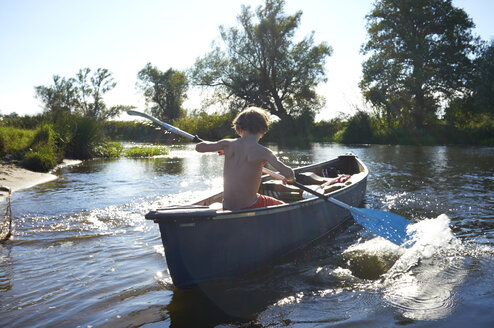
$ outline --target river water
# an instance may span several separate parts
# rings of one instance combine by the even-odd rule
[[[222,157],[212,154],[197,154],[191,145],[170,147],[170,155],[149,159],[94,160],[58,169],[57,180],[14,193],[12,199],[14,218],[13,240],[0,245],[0,327],[397,327],[494,327],[494,148],[383,146],[345,146],[329,144],[313,144],[310,148],[288,150],[273,148],[282,161],[294,167],[325,160],[350,151],[358,155],[370,169],[365,206],[397,213],[413,221],[417,242],[410,249],[402,249],[354,224],[334,238],[326,238],[254,275],[229,285],[215,286],[202,290],[175,290],[168,274],[158,226],[144,217],[148,210],[169,205],[190,203],[222,189]],[[1,214],[6,204],[0,204]]]

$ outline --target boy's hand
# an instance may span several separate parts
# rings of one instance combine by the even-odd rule
[[[293,184],[295,182],[295,178],[294,177],[286,178],[286,176],[283,180],[284,185],[285,184],[287,183],[289,184]]]
[[[220,156],[224,155],[224,150],[219,150],[218,153],[219,157]]]

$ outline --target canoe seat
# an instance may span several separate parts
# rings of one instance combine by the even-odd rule
[[[268,180],[261,184],[259,192],[262,194],[276,198],[286,202],[294,201],[302,199],[301,196],[302,191],[298,188],[290,185],[285,185],[279,180]]]

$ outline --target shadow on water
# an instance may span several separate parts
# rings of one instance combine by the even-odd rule
[[[170,320],[170,327],[212,327],[229,322],[235,324],[246,324],[255,319],[256,315],[267,307],[272,302],[276,301],[278,295],[273,294],[268,296],[266,290],[256,290],[256,286],[252,286],[250,290],[248,285],[244,286],[244,290],[237,290],[233,284],[219,286],[215,285],[205,286],[182,290],[175,289],[170,302],[166,307]]]
[[[296,269],[293,262],[279,264],[283,270],[283,274],[272,268],[268,268],[242,278],[221,282],[211,283],[185,289],[174,289],[171,300],[166,308],[170,321],[170,327],[214,327],[221,324],[230,324],[243,327],[261,327],[256,321],[257,315],[279,300],[291,296],[297,287],[284,284],[283,277],[295,274]]]

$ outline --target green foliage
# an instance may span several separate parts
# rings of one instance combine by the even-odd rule
[[[168,153],[167,149],[161,146],[133,146],[128,148],[124,148],[122,144],[118,142],[108,142],[96,148],[96,153],[98,158],[118,158],[122,156],[133,158],[140,158],[157,156],[169,154]]]
[[[25,155],[23,160],[22,165],[26,168],[33,171],[43,172],[47,172],[53,168],[58,164],[58,157],[53,148],[48,145],[41,145],[35,150],[31,150]]]
[[[125,155],[126,157],[137,158],[150,157],[169,154],[168,153],[167,149],[163,147],[153,146],[136,146],[125,149]]]
[[[30,116],[27,115],[21,116],[16,115],[12,116],[4,116],[0,121],[0,126],[8,127],[12,127],[22,129],[34,130],[38,128],[45,120],[45,115],[41,114]]]
[[[168,141],[170,137],[159,128],[149,123],[130,121],[106,121],[103,125],[104,133],[112,140],[127,141],[140,142],[163,143]]]
[[[50,86],[35,86],[36,97],[44,103],[45,111],[56,114],[65,113],[72,113],[98,120],[104,120],[116,116],[123,110],[133,108],[132,106],[119,105],[108,108],[103,99],[104,94],[110,91],[117,85],[108,69],[103,68],[99,68],[90,76],[91,70],[88,68],[83,68],[76,74],[76,78],[66,78],[55,75],[53,77],[54,84]]]
[[[142,91],[145,98],[146,104],[152,115],[163,121],[172,121],[182,116],[184,112],[183,106],[183,102],[187,97],[188,83],[186,75],[182,72],[176,71],[171,68],[165,72],[162,72],[148,63],[142,70],[138,72],[138,78],[137,87]]]
[[[53,168],[61,161],[62,157],[56,144],[57,136],[51,125],[43,124],[37,131],[33,139],[28,151],[25,155],[22,161],[22,165],[28,169],[35,171],[46,172]]]
[[[95,148],[95,156],[99,158],[117,158],[121,156],[123,152],[124,148],[122,144],[118,142],[107,142]]]
[[[255,105],[266,109],[283,120],[290,116],[297,117],[309,112],[312,116],[323,106],[323,99],[316,94],[317,83],[326,81],[324,67],[325,60],[333,50],[325,43],[314,45],[313,33],[298,42],[294,42],[294,35],[300,23],[302,12],[297,12],[293,15],[284,14],[285,0],[266,0],[264,5],[252,11],[250,7],[243,6],[240,14],[237,18],[241,26],[228,28],[220,27],[220,38],[225,47],[216,46],[212,51],[196,61],[191,71],[191,77],[194,84],[214,90],[212,102],[226,104],[231,111],[236,112],[248,105]]]
[[[494,114],[494,40],[491,40],[490,45],[483,48],[480,56],[475,60],[475,66],[474,77],[471,84],[473,93],[470,100],[471,102],[472,111],[476,113],[487,113],[491,115],[491,118]]]
[[[343,131],[341,137],[341,142],[346,144],[357,143],[372,143],[373,139],[373,134],[371,126],[371,120],[369,115],[365,112],[359,111],[353,116],[349,120],[346,127]]]
[[[344,128],[345,124],[342,118],[335,118],[328,121],[315,122],[313,128],[313,134],[314,140],[321,141],[330,142],[334,140],[336,133]]]
[[[471,115],[469,120],[460,125],[457,125],[449,129],[448,138],[449,141],[457,144],[471,145],[494,146],[494,120],[490,114],[484,113],[478,113]]]
[[[283,120],[280,120],[273,124],[271,126],[269,130],[262,140],[265,142],[275,142],[282,146],[293,146],[297,147],[306,145],[313,140],[313,117],[309,113],[305,113],[298,117],[288,117]]]
[[[174,122],[175,126],[193,135],[196,135],[205,140],[219,140],[228,137],[235,137],[236,133],[232,127],[232,122],[235,116],[231,113],[223,114],[208,114],[205,112],[200,112],[187,117],[183,117]]]
[[[35,86],[36,97],[43,103],[46,111],[57,113],[68,112],[73,111],[77,106],[77,88],[75,85],[75,79],[71,78],[67,79],[58,75],[53,75],[53,86]]]
[[[362,54],[371,54],[363,66],[363,78],[360,84],[364,97],[378,109],[388,121],[398,120],[401,126],[410,129],[436,123],[436,114],[443,99],[449,99],[450,95],[464,92],[473,72],[471,57],[475,53],[478,42],[472,35],[473,22],[463,10],[452,6],[452,0],[409,0],[403,1],[377,0],[370,14],[366,16],[368,23],[367,27],[369,36],[368,42],[362,46]]]
[[[12,155],[16,158],[21,158],[25,150],[31,145],[37,130],[29,130],[11,127],[6,127],[0,126],[0,156],[4,156],[8,154]]]
[[[487,113],[470,115],[468,121],[464,121],[460,124],[456,124],[443,120],[423,128],[411,129],[386,124],[379,116],[361,112],[358,112],[343,123],[343,128],[336,133],[332,141],[342,143],[354,143],[359,144],[363,143],[386,144],[419,145],[446,145],[450,144],[494,146],[494,121]]]
[[[71,158],[84,159],[88,159],[93,157],[96,155],[95,150],[99,146],[105,142],[105,137],[100,123],[94,119],[89,117],[73,117],[71,124],[73,128],[69,136],[66,149],[66,155]]]
[[[77,94],[77,106],[76,111],[80,112],[84,116],[94,118],[98,120],[103,120],[116,115],[117,114],[108,109],[102,98],[104,94],[112,90],[117,85],[108,69],[98,68],[90,78],[89,75],[91,70],[88,68],[82,68],[76,76]]]

